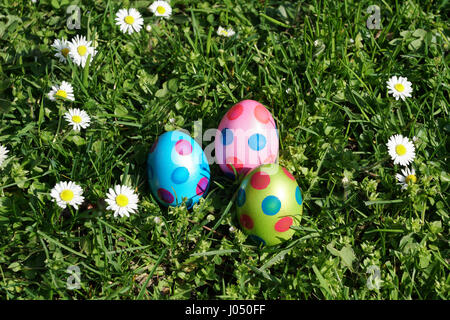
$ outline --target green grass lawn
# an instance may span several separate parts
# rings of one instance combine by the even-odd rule
[[[450,298],[449,251],[449,118],[448,1],[375,1],[367,0],[277,1],[170,1],[173,11],[170,19],[158,18],[147,9],[154,1],[36,1],[3,0],[0,5],[0,144],[10,150],[0,169],[0,296],[1,300],[23,299],[446,299]],[[203,130],[216,128],[229,107],[246,98],[260,101],[271,111],[279,127],[280,146],[279,163],[293,173],[303,193],[304,207],[301,225],[291,239],[274,247],[257,247],[242,231],[234,216],[236,208],[234,200],[239,183],[226,177],[217,164],[211,165],[211,185],[207,196],[192,209],[161,207],[150,193],[146,173],[146,157],[155,139],[167,130],[185,129],[194,134],[194,123],[201,120]],[[98,52],[87,68],[60,62],[51,46],[55,39],[69,39],[82,34],[95,43]],[[404,168],[392,162],[386,143],[396,133],[414,140],[416,181],[403,190],[395,177]],[[139,211],[128,218],[114,217],[104,201],[109,188],[117,184],[130,185],[139,195]],[[57,207],[49,192],[59,181],[75,181],[83,188],[84,203],[78,209]],[[131,7],[138,9],[145,21],[143,29],[130,35],[122,33],[114,21],[117,10]],[[393,76],[405,76],[412,84],[412,97],[395,101],[385,83]],[[62,116],[71,107],[87,111],[92,125],[75,133]],[[65,80],[73,85],[75,101],[52,102],[47,96],[53,85]],[[78,5],[81,14],[80,29],[67,27],[69,5]],[[368,6],[380,6],[380,29],[368,29]],[[237,33],[230,38],[217,35],[218,26],[231,27]],[[81,281],[77,289],[67,287],[75,279],[66,270],[76,268]],[[212,141],[203,141],[204,148]]]

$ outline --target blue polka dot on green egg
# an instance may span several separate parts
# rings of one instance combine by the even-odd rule
[[[301,191],[294,177],[288,170],[277,164],[266,164],[258,167],[251,171],[243,180],[238,190],[236,202],[237,210],[237,217],[240,225],[244,232],[249,235],[250,239],[268,246],[276,245],[291,238],[295,231],[289,227],[299,225],[303,211],[303,201]]]

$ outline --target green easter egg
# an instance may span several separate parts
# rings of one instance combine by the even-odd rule
[[[240,225],[244,232],[256,241],[269,246],[275,245],[291,238],[295,232],[290,226],[298,226],[300,222],[303,210],[302,202],[303,203],[301,191],[293,175],[284,168],[276,164],[266,164],[258,167],[251,171],[243,180],[238,190],[237,199],[237,217]]]

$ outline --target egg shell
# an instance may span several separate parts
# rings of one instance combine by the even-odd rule
[[[293,175],[284,168],[276,164],[266,164],[258,167],[251,171],[243,180],[239,188],[236,200],[237,214],[237,219],[244,233],[248,234],[250,238],[260,243],[270,246],[278,244],[292,237],[295,232],[290,226],[298,226],[300,222],[303,211],[303,203],[301,191]]]
[[[254,168],[262,164],[273,163],[277,162],[279,147],[279,140],[278,133],[275,122],[269,110],[260,103],[253,100],[245,100],[236,104],[225,114],[220,123],[215,138],[215,153],[216,161],[224,173],[230,176],[234,176],[233,165],[238,174],[245,174]]]
[[[210,176],[210,168],[205,154],[199,144],[191,137],[185,133],[180,131],[170,131],[159,136],[152,146],[147,159],[147,168],[149,185],[153,195],[160,203],[166,206],[177,206],[182,204],[184,198],[186,198],[186,203],[189,209],[202,197],[206,195],[209,186]]]

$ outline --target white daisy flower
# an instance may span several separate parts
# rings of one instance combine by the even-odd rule
[[[152,27],[149,23],[146,27],[146,31],[149,32],[151,32],[152,28]]]
[[[0,145],[0,165],[1,167],[3,163],[7,157],[7,152],[8,154],[9,150],[7,150],[7,148],[2,145]]]
[[[172,9],[169,3],[165,1],[156,1],[152,3],[149,8],[155,16],[168,17],[170,17],[172,13]]]
[[[80,131],[80,128],[86,129],[85,128],[89,127],[90,123],[90,118],[86,112],[82,110],[75,108],[73,109],[69,109],[67,113],[66,112],[64,116],[65,118],[69,123],[69,124],[73,126],[73,130],[76,131]]]
[[[62,62],[66,63],[69,53],[70,49],[69,48],[69,43],[67,40],[63,39],[55,39],[52,45],[52,46],[56,51],[55,57],[59,58],[59,61]]]
[[[69,54],[73,62],[78,65],[84,68],[86,62],[89,55],[91,55],[91,61],[97,52],[92,45],[91,47],[92,41],[87,41],[85,37],[77,35],[69,44]]]
[[[131,188],[123,185],[117,185],[113,188],[110,188],[107,194],[107,199],[104,199],[108,204],[107,210],[111,210],[114,211],[114,217],[117,217],[119,214],[121,217],[125,216],[129,217],[129,213],[134,213],[137,209],[138,197]]]
[[[416,183],[417,179],[416,175],[415,174],[415,170],[413,169],[406,168],[401,170],[402,174],[396,174],[396,177],[402,187],[402,190],[406,189],[409,183]]]
[[[50,194],[54,202],[56,202],[58,206],[64,209],[68,205],[73,206],[77,211],[79,205],[84,202],[84,198],[82,195],[83,191],[82,188],[73,182],[61,182],[56,184],[54,188],[52,189]]]
[[[389,154],[394,161],[394,164],[399,164],[403,166],[406,166],[415,159],[415,148],[412,142],[406,137],[396,134],[398,135],[391,136],[387,144]]]
[[[73,88],[71,84],[65,81],[62,81],[61,85],[54,85],[51,90],[48,94],[49,99],[53,101],[55,101],[58,99],[65,99],[73,101],[75,101],[75,99],[73,93]]]
[[[143,25],[144,21],[140,13],[134,7],[129,9],[121,9],[117,12],[115,20],[117,25],[119,25],[122,32],[130,34],[134,32],[139,32]]]
[[[405,97],[411,97],[412,88],[411,83],[405,77],[401,77],[397,78],[397,76],[393,76],[385,83],[387,83],[388,93],[393,95],[396,100],[400,98],[405,101]]]
[[[235,33],[233,29],[232,28],[226,29],[225,29],[222,27],[220,25],[217,31],[217,34],[220,36],[229,37],[233,36]]]

